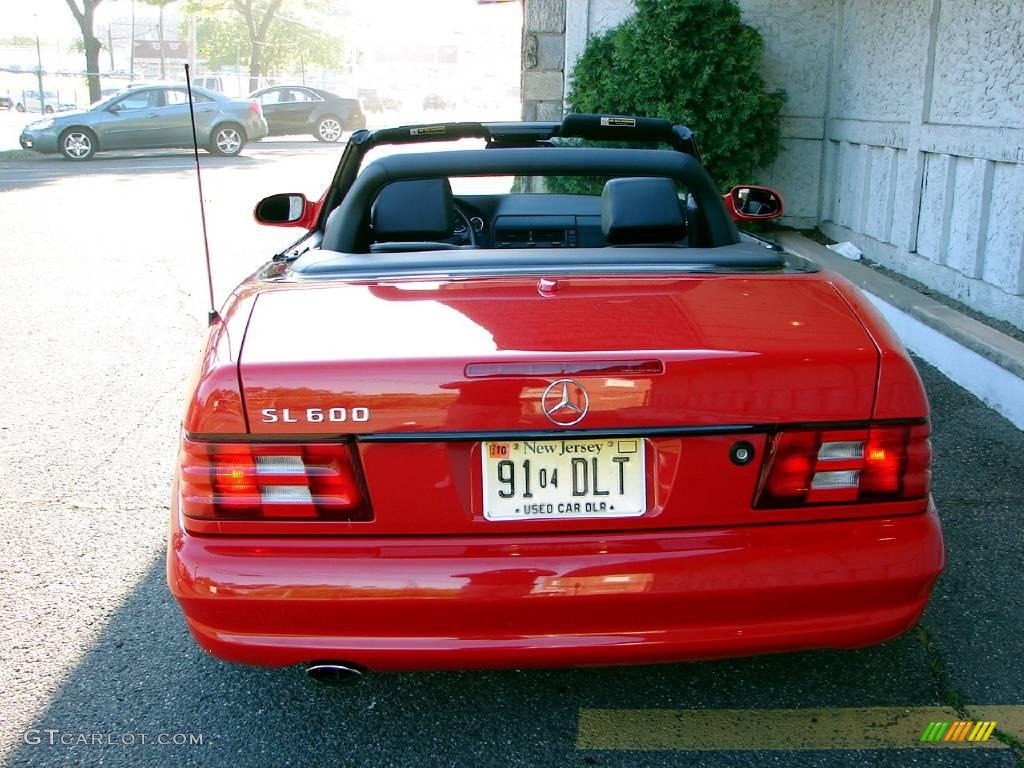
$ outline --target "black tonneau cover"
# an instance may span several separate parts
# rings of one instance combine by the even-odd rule
[[[772,271],[784,269],[787,265],[784,253],[758,244],[745,242],[716,248],[632,247],[529,249],[467,249],[392,253],[350,254],[326,250],[309,251],[292,263],[290,272],[296,277],[317,278],[372,279],[385,277],[410,276],[557,274],[619,274],[638,273]]]

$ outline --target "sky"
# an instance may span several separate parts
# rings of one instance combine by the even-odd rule
[[[372,24],[390,25],[389,34],[398,40],[422,38],[427,30],[447,26],[460,16],[471,16],[480,13],[481,9],[474,0],[372,0],[368,2],[353,0],[337,0],[338,5],[348,7]],[[71,38],[79,33],[78,26],[64,0],[0,0],[0,15],[3,19],[2,32],[4,36],[18,34],[43,36],[61,39]],[[132,0],[103,0],[97,11],[97,22],[102,23],[111,16],[130,16]],[[136,14],[156,15],[155,9],[136,2]]]
[[[79,29],[64,0],[32,0],[28,2],[18,2],[18,0],[0,0],[0,6],[3,10],[0,14],[4,17],[3,35],[33,35],[37,33],[44,34],[49,30],[55,30],[61,36],[71,35]]]

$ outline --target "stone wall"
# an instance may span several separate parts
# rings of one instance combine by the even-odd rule
[[[787,205],[786,224],[819,227],[835,239],[855,241],[869,257],[984,312],[1024,328],[1024,4],[1019,0],[738,0],[746,21],[760,31],[765,41],[764,72],[769,87],[783,87],[789,95],[782,122],[783,151],[771,168],[764,169],[760,180],[781,189]],[[524,65],[524,115],[560,116],[563,102],[551,98],[557,82],[567,92],[567,77],[590,36],[619,23],[633,11],[631,0],[525,0],[527,24],[524,40],[532,34],[559,36],[553,14],[563,13],[564,62],[560,69]],[[538,85],[528,91],[527,78],[532,72]]]
[[[565,52],[566,0],[526,0],[523,19],[522,72],[522,119],[527,120],[560,120],[563,113],[564,71],[566,60]]]

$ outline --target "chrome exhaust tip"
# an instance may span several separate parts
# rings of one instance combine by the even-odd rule
[[[364,676],[364,672],[359,668],[336,662],[323,662],[314,664],[306,668],[306,674],[311,678],[321,684],[337,686],[349,686],[358,684]]]

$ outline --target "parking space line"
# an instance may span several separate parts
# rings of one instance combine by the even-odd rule
[[[1008,746],[996,737],[982,740],[986,731],[990,737],[997,730],[1024,739],[1024,704],[971,707],[972,723],[962,721],[957,712],[947,707],[884,707],[850,708],[677,710],[655,709],[580,709],[576,745],[578,749],[652,751],[656,750],[707,751],[946,748],[953,749],[1004,749]],[[926,740],[925,735],[939,724],[952,726],[939,740]],[[957,740],[953,732],[974,735],[976,740]],[[973,734],[974,723],[985,723],[985,730]]]

